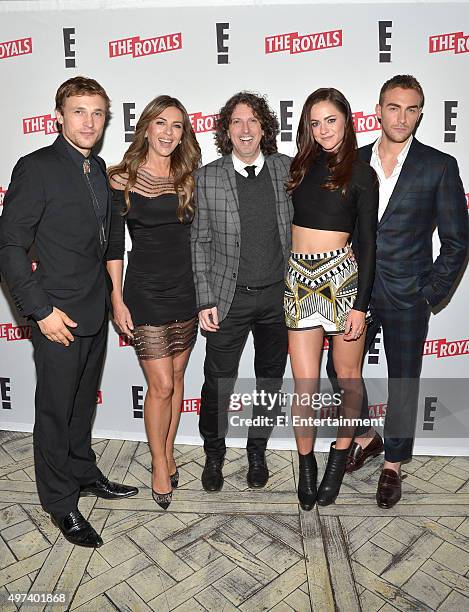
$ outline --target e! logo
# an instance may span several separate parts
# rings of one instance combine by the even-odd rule
[[[388,31],[392,26],[392,21],[378,21],[379,31],[379,63],[391,63],[391,44],[386,41],[391,38],[392,35],[390,31]]]
[[[437,401],[438,401],[437,397],[426,397],[425,400],[424,411],[424,415],[423,430],[433,431],[435,422],[435,417],[433,414],[437,409]]]
[[[458,101],[445,101],[444,104],[445,121],[445,125],[444,142],[448,142],[452,143],[456,142],[456,126],[454,122],[453,124],[453,119],[456,119],[458,113],[453,109],[457,109],[458,105]]]
[[[381,328],[380,328],[373,341],[369,349],[368,354],[368,364],[375,365],[379,364],[379,345],[381,344],[381,340],[380,336],[381,332]]]
[[[217,49],[217,60],[218,64],[229,64],[228,51],[228,46],[225,41],[229,40],[229,35],[227,31],[229,30],[229,23],[216,23]]]
[[[0,378],[0,395],[3,409],[11,409],[11,378]]]
[[[143,418],[143,386],[132,386],[132,394],[133,414],[134,418],[139,418],[139,419]]]
[[[75,52],[72,48],[75,44],[75,38],[71,37],[75,34],[75,28],[63,28],[64,49],[65,55],[65,68],[72,68],[76,67]]]
[[[287,101],[280,101],[280,118],[281,140],[283,142],[292,142],[292,128],[291,119],[293,115],[291,110],[293,106],[293,100],[289,100]]]
[[[124,101],[123,106],[124,134],[124,138],[125,142],[132,142],[134,137],[135,130],[135,126],[132,122],[135,118],[135,103],[125,103]]]

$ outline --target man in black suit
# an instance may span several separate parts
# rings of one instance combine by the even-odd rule
[[[383,84],[376,110],[382,129],[382,135],[376,142],[360,149],[360,157],[371,164],[378,176],[380,184],[379,220],[377,234],[376,276],[370,304],[373,322],[368,326],[365,349],[369,349],[381,325],[383,330],[383,337],[388,369],[388,401],[383,441],[379,434],[367,428],[360,428],[350,450],[346,470],[350,472],[360,469],[367,458],[385,452],[384,466],[379,481],[376,497],[378,506],[391,509],[401,498],[401,462],[411,459],[414,435],[423,347],[427,332],[430,309],[447,298],[465,260],[468,242],[468,223],[465,196],[456,161],[453,157],[419,142],[413,134],[421,118],[424,101],[423,90],[416,79],[409,75],[397,75]],[[432,234],[436,225],[441,244],[440,253],[434,262],[432,254]],[[365,392],[361,418],[368,418],[368,402]],[[334,376],[331,351],[328,360],[328,374]]]
[[[101,139],[109,106],[109,99],[103,88],[93,79],[75,77],[60,85],[56,95],[56,115],[60,134],[52,145],[38,150],[20,159],[14,168],[10,185],[4,201],[4,211],[0,219],[0,252],[1,270],[20,314],[33,320],[32,337],[37,375],[35,403],[34,450],[37,488],[42,505],[68,540],[82,546],[97,547],[102,544],[101,538],[79,512],[77,506],[80,493],[97,495],[108,499],[126,497],[138,493],[136,488],[109,482],[96,466],[96,458],[91,446],[91,428],[107,338],[107,280],[104,263],[110,217],[109,197],[104,160],[92,154],[92,147]],[[27,252],[33,243],[39,260],[35,273]]]

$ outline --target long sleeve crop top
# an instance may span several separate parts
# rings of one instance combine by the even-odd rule
[[[358,159],[354,162],[352,177],[345,196],[341,196],[341,189],[330,191],[321,187],[330,175],[325,154],[320,154],[297,188],[293,191],[292,198],[294,210],[293,224],[300,227],[354,233],[354,252],[357,257],[359,270],[358,275],[358,291],[354,306],[355,310],[366,312],[368,307],[375,274],[377,219],[378,221],[379,184],[376,174],[370,165]]]

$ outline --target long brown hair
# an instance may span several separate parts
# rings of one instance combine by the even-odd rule
[[[320,88],[309,95],[303,107],[299,123],[296,141],[297,147],[297,152],[292,162],[290,172],[290,179],[287,184],[287,190],[292,191],[301,183],[304,177],[322,150],[321,146],[316,142],[312,134],[311,121],[311,109],[315,104],[325,101],[332,103],[345,119],[344,138],[337,152],[328,156],[328,167],[331,173],[330,178],[321,186],[329,191],[340,189],[343,196],[345,195],[352,175],[353,163],[357,156],[357,143],[350,104],[342,93],[334,88]]]
[[[148,125],[168,107],[174,107],[180,110],[183,116],[183,131],[181,142],[171,154],[170,167],[170,172],[174,182],[174,186],[179,198],[179,205],[177,211],[177,218],[182,222],[192,219],[194,214],[194,204],[193,200],[194,184],[193,172],[199,167],[201,159],[201,152],[186,110],[178,99],[165,95],[160,95],[154,99],[146,106],[137,122],[133,141],[127,150],[120,164],[111,167],[108,171],[109,178],[118,175],[128,175],[124,193],[126,205],[128,213],[130,206],[129,190],[136,184],[138,168],[145,163],[148,153],[148,141],[145,135]]]

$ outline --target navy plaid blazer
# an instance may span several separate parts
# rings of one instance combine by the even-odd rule
[[[377,228],[377,242],[376,275],[380,280],[387,297],[393,306],[402,309],[410,308],[424,298],[434,307],[448,296],[466,257],[469,237],[466,199],[456,160],[451,156],[421,143],[414,138],[389,202]],[[441,244],[440,253],[433,262],[432,235],[436,225]],[[358,149],[361,159],[370,163],[373,144]]]
[[[231,155],[226,155],[200,168],[196,173],[196,186],[195,191],[196,209],[191,231],[192,262],[198,310],[217,306],[220,321],[224,319],[228,313],[235,293],[240,255],[240,223],[238,198],[235,173]],[[276,195],[277,209],[277,219],[280,238],[286,262],[289,255],[291,243],[291,224],[293,213],[290,196],[286,194],[285,183],[288,179],[291,160],[287,155],[275,153],[265,157]]]

